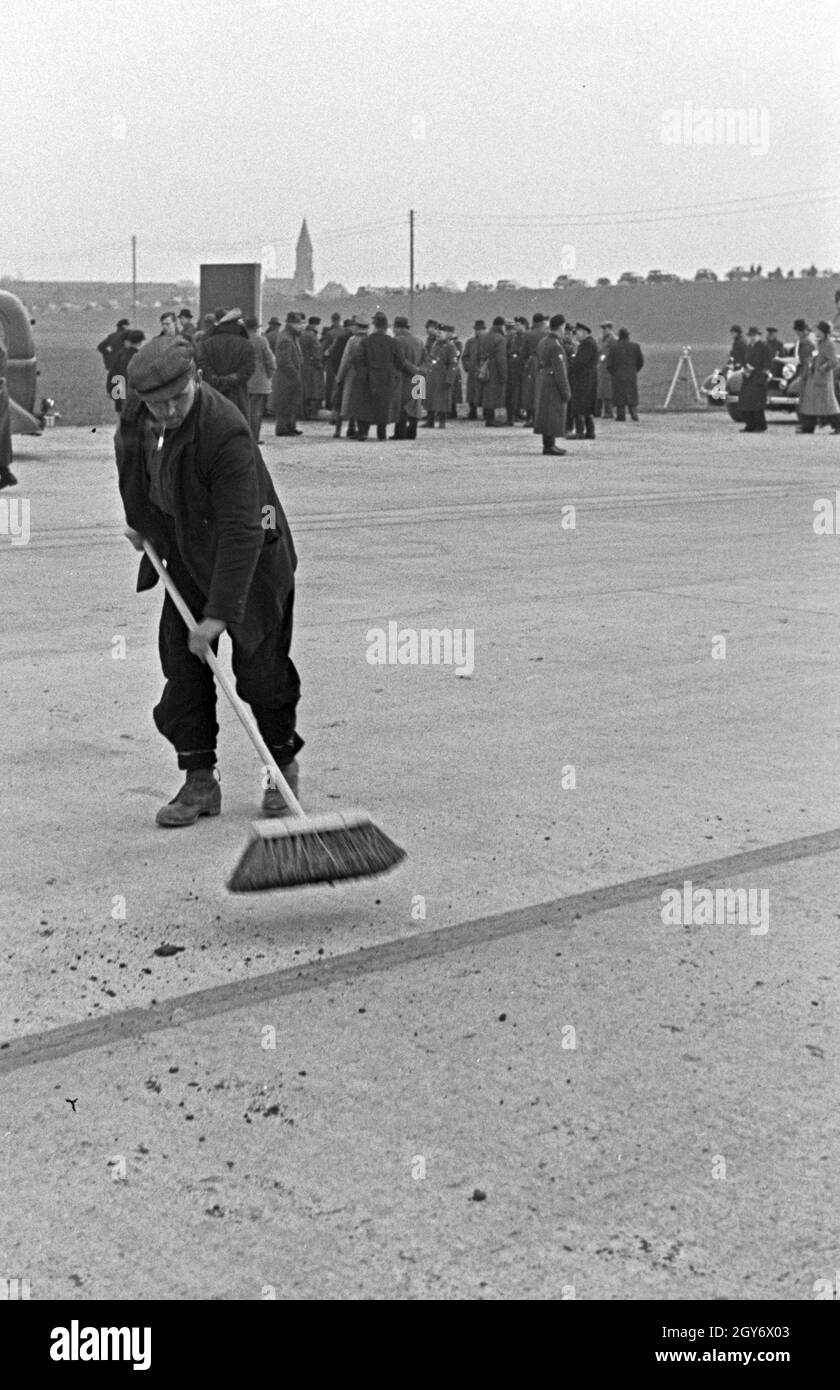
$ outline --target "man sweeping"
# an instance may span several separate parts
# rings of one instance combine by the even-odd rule
[[[229,631],[237,693],[250,705],[260,732],[295,796],[298,778],[296,755],[304,744],[296,732],[296,709],[300,693],[299,676],[290,656],[296,558],[288,523],[259,450],[241,410],[197,375],[192,344],[182,337],[157,337],[142,346],[128,365],[128,391],[115,439],[119,485],[131,542],[139,551],[145,538],[166,561],[170,575],[199,623],[191,635],[169,596],[165,596],[159,631],[159,648],[166,684],[153,716],[158,729],[173,746],[186,780],[174,799],[156,813],[159,827],[193,826],[200,817],[220,814],[221,792],[216,770],[216,687],[204,655],[217,650],[220,634]],[[288,809],[280,791],[271,786],[263,795],[262,816],[285,816]],[[136,589],[152,588],[158,576],[144,553]]]

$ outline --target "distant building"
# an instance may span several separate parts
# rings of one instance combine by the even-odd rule
[[[314,288],[313,247],[306,220],[304,217],[296,246],[294,276],[273,278],[269,282],[271,289],[282,296],[296,297],[305,294],[313,294]]]

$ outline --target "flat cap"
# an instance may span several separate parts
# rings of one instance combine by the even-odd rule
[[[137,352],[128,364],[127,375],[128,385],[141,395],[156,395],[164,399],[177,395],[184,389],[194,364],[194,351],[191,343],[181,336],[171,337],[157,336],[145,343]]]
[[[243,316],[241,308],[235,307],[225,312],[218,321],[219,325],[232,322],[238,322]]]
[[[409,328],[409,321],[407,317],[399,315],[394,318],[394,328]]]
[[[740,324],[733,324],[730,329],[730,333],[736,333],[741,334],[743,330]]]

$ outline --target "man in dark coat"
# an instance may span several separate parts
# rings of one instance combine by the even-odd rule
[[[414,375],[410,378],[401,372],[396,375],[394,410],[395,424],[392,440],[416,440],[418,421],[422,416],[425,397],[425,351],[422,341],[411,333],[408,318],[398,315],[394,320],[395,339],[405,360],[413,367]]]
[[[102,357],[106,372],[110,370],[113,358],[117,352],[121,350],[123,343],[123,336],[125,331],[129,326],[129,319],[121,318],[117,323],[115,331],[107,335],[97,346],[97,350]]]
[[[756,327],[750,326],[747,335],[747,352],[738,399],[738,409],[744,419],[744,433],[763,432],[767,429],[765,410],[767,399],[767,387],[773,355]]]
[[[378,311],[373,316],[371,333],[361,341],[356,367],[361,387],[357,437],[359,441],[367,440],[371,424],[376,424],[378,440],[387,439],[387,425],[395,421],[395,385],[398,375],[410,380],[416,376],[416,368],[405,356],[398,340],[387,335],[388,319],[384,312]]]
[[[340,398],[342,394],[337,382],[337,375],[347,343],[353,336],[353,318],[344,320],[338,332],[332,337],[326,359],[327,380],[331,383],[328,398],[328,405],[337,416],[340,410]]]
[[[177,315],[178,332],[184,337],[191,341],[194,341],[196,330],[191,310],[188,308],[183,308]]]
[[[730,354],[730,361],[733,368],[741,368],[746,361],[747,353],[747,342],[743,335],[743,331],[740,325],[735,324],[731,327],[730,332],[732,335],[732,344]]]
[[[560,331],[565,321],[563,314],[556,314],[550,320],[548,333],[542,336],[537,347],[537,362],[538,376],[535,397],[535,410],[534,433],[542,435],[543,455],[562,456],[568,451],[556,446],[556,439],[565,437],[566,410],[570,395],[565,352],[561,340]]]
[[[317,419],[324,399],[324,376],[321,344],[318,339],[318,328],[321,321],[319,317],[313,316],[308,319],[306,327],[299,340],[302,358],[302,372],[304,419]]]
[[[621,328],[618,333],[618,339],[612,343],[607,353],[606,368],[611,377],[613,388],[613,401],[616,411],[616,421],[626,422],[626,411],[628,407],[633,421],[638,422],[638,385],[637,380],[638,372],[644,367],[644,357],[640,346],[630,339],[629,330]]]
[[[331,322],[322,332],[320,340],[321,355],[325,378],[324,389],[324,396],[327,408],[331,410],[335,380],[335,369],[332,365],[332,351],[337,339],[342,335],[342,326],[341,315],[335,311],[331,316]]]
[[[303,359],[299,343],[303,327],[304,315],[291,311],[287,314],[285,325],[276,338],[274,353],[276,361],[272,392],[272,405],[275,416],[275,436],[296,436],[303,432],[296,427],[296,420],[303,412]]]
[[[496,426],[495,411],[505,406],[507,382],[507,354],[505,336],[505,319],[498,315],[493,321],[490,329],[479,335],[479,364],[478,375],[481,386],[481,406],[486,428]]]
[[[536,354],[539,341],[546,331],[545,316],[538,312],[533,314],[531,328],[523,334],[522,349],[522,378],[521,407],[525,414],[526,427],[533,427],[535,403],[535,390],[537,375],[537,363]]]
[[[124,330],[123,345],[119,352],[113,357],[106,381],[107,394],[114,400],[116,412],[120,415],[127,393],[127,379],[128,365],[145,339],[143,330]]]
[[[486,331],[486,322],[480,319],[475,322],[473,335],[465,343],[462,356],[462,364],[467,375],[466,396],[469,409],[467,419],[472,420],[478,419],[478,408],[481,402],[481,384],[477,379],[479,362],[478,343],[480,334]]]
[[[208,383],[235,404],[248,422],[250,418],[248,395],[248,384],[256,365],[256,353],[244,323],[241,310],[236,307],[223,315],[210,335],[199,342],[196,349],[198,366]]]
[[[436,420],[440,429],[445,428],[450,408],[452,387],[457,366],[457,353],[441,325],[431,330],[426,345],[427,374],[426,379],[426,402],[427,416],[422,428],[434,428]]]
[[[507,376],[505,404],[507,424],[514,425],[519,418],[521,407],[523,372],[523,360],[524,332],[518,321],[511,321],[506,327]]]
[[[127,397],[115,440],[119,485],[131,542],[140,551],[144,537],[156,547],[199,626],[190,634],[169,596],[165,596],[159,631],[159,649],[166,685],[154,713],[155,726],[173,745],[186,780],[173,801],[159,810],[156,823],[167,828],[194,825],[199,817],[219,814],[222,799],[215,773],[217,734],[215,681],[205,659],[226,628],[230,632],[237,692],[251,706],[259,729],[294,791],[297,786],[296,755],[304,744],[296,732],[296,708],[300,693],[299,676],[290,657],[296,556],[286,517],[247,423],[236,406],[195,373],[192,345],[181,338],[155,338],[140,349],[129,364]],[[138,590],[150,589],[157,581],[157,573],[144,553],[137,582]],[[263,797],[263,816],[283,814],[281,792],[271,787]]]
[[[568,372],[571,391],[570,410],[576,439],[595,440],[594,414],[597,392],[598,347],[589,327],[578,321],[575,326],[576,352],[569,365]]]

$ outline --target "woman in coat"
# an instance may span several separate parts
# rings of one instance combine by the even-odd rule
[[[612,419],[613,385],[612,378],[607,366],[609,352],[616,339],[612,323],[605,322],[601,325],[603,332],[598,345],[597,388],[595,415],[599,417],[603,414],[604,419]]]
[[[823,417],[831,425],[833,434],[840,434],[840,409],[834,389],[834,374],[837,367],[837,353],[830,335],[831,329],[827,321],[819,321],[816,331],[816,351],[809,359],[803,375],[799,404],[800,425],[798,433],[814,434],[818,418]]]
[[[558,314],[551,318],[548,333],[541,338],[537,348],[537,382],[535,392],[535,408],[534,433],[542,435],[543,455],[565,456],[566,450],[556,447],[556,438],[565,438],[566,408],[571,395],[566,364],[566,355],[560,336],[560,330],[564,321],[563,315]]]

